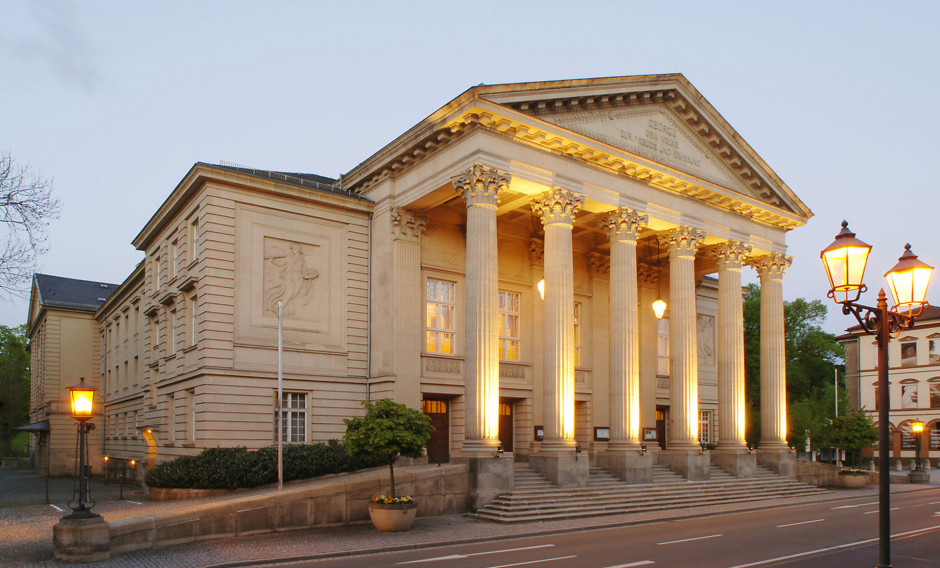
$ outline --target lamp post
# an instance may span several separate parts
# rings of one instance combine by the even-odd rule
[[[921,466],[921,440],[924,427],[924,423],[918,419],[911,424],[911,428],[915,442],[915,467],[908,475],[909,483],[930,483],[930,475]]]
[[[831,285],[827,296],[842,306],[843,315],[854,315],[864,332],[876,336],[878,348],[878,401],[879,441],[879,568],[890,568],[890,503],[888,447],[889,443],[889,419],[888,344],[891,336],[896,336],[905,328],[913,326],[915,320],[926,306],[926,291],[934,268],[918,260],[907,245],[897,264],[885,274],[895,305],[889,310],[884,289],[879,291],[876,307],[869,307],[856,302],[867,287],[863,282],[864,273],[871,246],[855,238],[855,234],[848,229],[848,223],[843,220],[842,229],[833,242],[820,253]]]
[[[79,446],[78,458],[79,462],[78,485],[78,497],[76,506],[69,502],[73,512],[65,517],[69,519],[86,519],[100,516],[91,511],[92,505],[88,505],[89,499],[88,464],[86,465],[88,448],[87,443],[87,434],[96,427],[89,420],[93,414],[93,404],[94,392],[98,389],[85,383],[82,377],[79,384],[69,387],[71,414],[78,422]]]

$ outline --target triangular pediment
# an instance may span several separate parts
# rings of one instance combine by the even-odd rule
[[[663,106],[646,105],[641,108],[587,111],[544,116],[544,120],[629,152],[745,194],[757,197],[715,154],[702,143],[692,129],[680,122],[672,113]]]

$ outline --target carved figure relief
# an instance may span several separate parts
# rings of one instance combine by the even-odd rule
[[[715,364],[715,318],[710,315],[697,314],[697,339],[699,363],[706,366],[710,366]]]
[[[272,238],[264,238],[264,287],[263,299],[265,311],[277,315],[279,301],[283,301],[283,316],[288,317],[313,320],[316,315],[312,305],[315,294],[315,282],[320,273],[316,267],[318,246]]]

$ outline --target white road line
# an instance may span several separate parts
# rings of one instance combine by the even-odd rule
[[[666,545],[701,540],[719,537],[724,536],[721,534],[714,534],[716,535],[711,535],[680,540],[670,541],[657,543],[657,545]]]
[[[143,503],[131,501],[126,501],[126,502],[137,505],[141,505]]]
[[[578,557],[575,555],[571,555],[569,556],[557,557],[516,563],[500,565],[488,567],[489,568],[509,568],[517,566],[529,565],[554,561],[559,560],[575,558]]]
[[[604,567],[607,568],[630,568],[647,565],[654,564],[654,561],[645,560],[643,561],[639,561],[627,564],[623,564],[614,566]]]
[[[458,554],[432,558],[414,560],[396,563],[396,565],[430,562],[445,560],[461,559],[476,556],[522,551],[553,547],[556,546],[553,544],[545,544],[526,547],[485,551],[476,553]]]
[[[868,515],[869,514],[875,514],[880,512],[877,510],[875,511],[869,511],[862,514],[864,514]],[[888,510],[891,511],[899,510],[899,507],[893,507]]]
[[[53,504],[50,504],[50,506],[60,512],[64,512],[64,509],[61,508]]]
[[[873,505],[877,505],[878,504],[877,500],[876,502],[865,503],[853,505],[847,505],[835,507],[832,508],[832,510],[845,509],[860,507]]]
[[[815,523],[824,521],[826,519],[817,519],[813,520],[793,523],[787,524],[779,525],[775,528],[781,528],[801,525]]]
[[[931,502],[927,504],[933,505],[940,504],[940,501],[934,501],[936,502]]]
[[[878,537],[866,540],[830,547],[774,558],[768,559],[746,564],[737,565],[730,568],[747,568],[808,556],[825,552],[844,549],[871,543],[879,541]],[[921,533],[925,533],[940,529],[940,526],[935,526],[891,535],[892,539]]]

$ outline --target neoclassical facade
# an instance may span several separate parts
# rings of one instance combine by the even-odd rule
[[[471,87],[337,180],[197,163],[133,242],[147,258],[96,314],[103,340],[104,449],[115,456],[152,463],[219,445],[263,446],[272,443],[277,363],[277,303],[283,305],[286,434],[292,443],[342,437],[342,418],[360,412],[360,401],[388,397],[428,412],[437,430],[428,447],[429,461],[470,461],[478,505],[511,486],[512,460],[524,460],[561,485],[585,483],[592,462],[633,481],[648,481],[651,463],[664,463],[692,479],[707,478],[712,464],[750,476],[756,458],[784,471],[788,466],[782,285],[787,266],[786,234],[811,218],[811,212],[681,74]],[[756,457],[745,445],[742,271],[755,270],[761,282],[762,441]],[[664,319],[657,319],[650,305],[660,297],[668,303]]]

